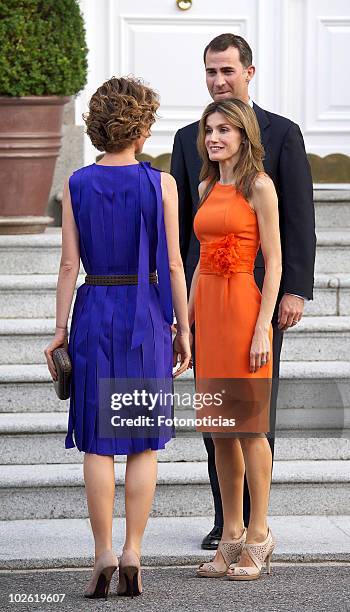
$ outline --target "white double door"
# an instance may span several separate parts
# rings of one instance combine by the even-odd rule
[[[203,58],[203,51],[207,43],[218,34],[228,32],[242,35],[252,47],[256,74],[251,84],[250,94],[259,105],[272,111],[286,115],[300,124],[305,136],[308,151],[324,155],[331,152],[342,152],[350,154],[350,91],[349,80],[339,74],[340,57],[346,57],[350,28],[350,6],[348,0],[281,0],[195,0],[178,2],[173,0],[80,0],[85,18],[89,50],[89,78],[87,86],[77,103],[77,122],[85,110],[89,97],[102,82],[114,75],[133,75],[141,77],[159,92],[161,99],[160,118],[153,128],[153,137],[147,141],[146,151],[154,156],[171,151],[174,133],[180,127],[198,119],[210,98],[206,88]],[[97,152],[86,142],[86,162],[92,160]],[[179,5],[191,7],[181,11]]]

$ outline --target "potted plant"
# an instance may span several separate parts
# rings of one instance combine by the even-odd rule
[[[55,167],[61,144],[61,133],[64,104],[85,86],[87,71],[87,53],[84,24],[77,0],[0,0],[0,185],[0,233],[35,233],[44,231],[51,218],[44,216],[47,205]]]

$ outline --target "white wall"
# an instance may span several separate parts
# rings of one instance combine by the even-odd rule
[[[257,72],[251,87],[251,96],[262,107],[287,116],[299,123],[304,135],[307,151],[323,156],[335,152],[350,155],[350,82],[347,65],[350,48],[350,2],[346,0],[218,0],[193,0],[191,10],[180,11],[175,0],[80,0],[86,24],[88,46],[90,50],[88,84],[77,100],[76,109],[76,122],[82,124],[81,115],[86,110],[89,97],[103,81],[114,75],[134,74],[142,77],[161,94],[160,119],[153,128],[153,137],[147,141],[146,152],[154,156],[171,151],[174,133],[178,128],[199,118],[202,109],[210,100],[205,84],[202,55],[205,45],[215,36],[224,32],[231,32],[245,36],[252,48]],[[96,153],[86,137],[85,150],[85,163],[93,162]]]

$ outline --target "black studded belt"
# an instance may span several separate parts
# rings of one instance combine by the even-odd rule
[[[129,275],[128,274],[124,275],[85,275],[85,284],[94,285],[138,285],[138,274],[133,274]],[[157,275],[156,271],[149,274],[149,281],[152,285],[157,283]]]

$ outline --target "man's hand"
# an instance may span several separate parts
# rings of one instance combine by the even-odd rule
[[[283,295],[283,296],[279,305],[278,322],[278,328],[283,331],[286,331],[289,327],[294,326],[300,321],[303,315],[304,305],[304,300],[301,298],[287,293]]]

